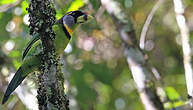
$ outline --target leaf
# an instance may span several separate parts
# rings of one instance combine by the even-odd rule
[[[186,103],[182,101],[178,101],[173,103],[173,107],[177,107],[181,106],[185,104]]]
[[[1,5],[13,3],[17,1],[18,0],[1,0],[0,3]]]
[[[174,101],[175,100],[179,100],[180,96],[178,92],[172,87],[166,87],[166,93],[169,99]]]
[[[82,7],[84,6],[84,4],[83,0],[74,0],[71,5],[68,9],[68,11],[66,12],[77,10]]]
[[[61,8],[56,11],[57,15],[56,13],[56,18],[59,19],[67,12],[77,10],[83,6],[84,6],[84,4],[83,0],[75,0],[69,3],[64,7]]]
[[[164,103],[164,108],[166,108],[168,110],[179,110],[177,109],[184,105],[187,104],[186,102],[182,101],[177,101],[175,102],[170,102]]]
[[[24,15],[28,13],[26,9],[27,7],[28,9],[29,4],[26,0],[22,0],[24,1],[21,3],[22,11],[23,16]]]

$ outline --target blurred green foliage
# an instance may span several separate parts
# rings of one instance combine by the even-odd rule
[[[26,9],[27,8],[29,7],[29,4],[27,0],[23,0],[21,4],[22,12],[23,16],[24,15],[28,13]]]
[[[168,98],[170,101],[169,102],[165,104],[166,108],[170,109],[175,108],[181,106],[185,104],[185,102],[181,100],[180,94],[172,87],[166,87],[166,91],[165,89],[166,93],[166,94]]]
[[[1,0],[0,3],[1,5],[6,4],[13,3],[17,1],[18,0]]]
[[[76,109],[85,110],[142,110],[144,109],[137,91],[125,57],[124,56],[123,45],[118,32],[112,20],[112,17],[107,13],[99,0],[56,0],[54,1],[57,13],[57,19],[63,16],[63,14],[69,11],[79,9],[87,12],[95,17],[92,21],[79,27],[75,32],[71,41],[71,50],[64,53],[64,66],[63,66],[66,83],[65,82],[66,91],[70,99],[70,104],[71,110],[78,110]],[[167,101],[166,108],[170,109],[184,104],[187,96],[185,82],[181,44],[180,34],[176,22],[173,7],[173,1],[165,1],[156,12],[149,29],[147,35],[145,51],[149,59],[148,63],[156,67],[158,71],[161,75],[166,86],[165,91],[170,101]],[[16,70],[20,65],[22,61],[21,58],[22,52],[30,38],[27,22],[27,13],[26,9],[29,5],[28,0],[24,0],[16,6],[11,8],[4,12],[0,12],[0,52],[3,53],[11,59],[12,67]],[[126,12],[127,16],[131,17],[137,36],[140,36],[141,30],[149,12],[157,1],[155,0],[116,0]],[[0,105],[0,109],[8,109],[9,104],[13,104],[13,110],[23,110],[28,109],[16,95],[12,95],[10,101],[5,105]],[[192,0],[186,0],[184,3],[186,7],[185,15],[191,32],[191,42],[193,42],[192,36],[193,18],[192,12],[193,10]],[[7,76],[13,71],[8,68],[8,75],[3,70],[6,64],[0,67],[0,101],[2,97],[4,89],[7,85]],[[1,0],[0,5],[3,5],[16,2],[16,0]],[[37,76],[33,74],[27,78],[32,79]]]
[[[81,7],[85,5],[84,4],[83,0],[74,0],[71,4],[67,11],[67,12],[77,10]]]

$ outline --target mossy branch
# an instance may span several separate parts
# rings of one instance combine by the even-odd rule
[[[43,52],[41,53],[41,57],[42,65],[39,69],[43,73],[39,75],[38,82],[38,89],[37,93],[38,93],[37,97],[40,110],[69,110],[69,102],[64,93],[63,81],[62,78],[59,78],[59,74],[61,73],[60,69],[58,67],[58,62],[56,59],[55,48],[53,42],[55,38],[55,34],[52,29],[52,25],[56,22],[56,17],[55,19],[56,12],[53,4],[51,0],[31,0],[29,6],[28,10],[30,18],[30,26],[29,24],[30,30],[30,34],[33,36],[35,34],[41,35],[40,36]]]

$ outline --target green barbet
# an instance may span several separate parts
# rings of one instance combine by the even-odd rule
[[[7,101],[11,93],[18,87],[28,74],[38,70],[41,64],[41,60],[42,46],[40,42],[40,36],[38,35],[34,35],[32,39],[31,39],[23,53],[23,57],[22,58],[23,62],[22,64],[17,71],[9,84],[3,98],[2,103],[3,104]],[[76,28],[79,24],[84,23],[92,19],[93,17],[84,12],[78,10],[76,11],[72,11],[67,13],[61,18],[53,25],[53,29],[56,34],[56,37],[53,42],[54,42],[55,47],[56,51],[56,56],[59,57],[64,51],[71,38],[72,34]]]

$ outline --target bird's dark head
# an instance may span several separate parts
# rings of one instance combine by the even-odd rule
[[[92,16],[87,14],[87,12],[83,12],[78,10],[77,11],[73,11],[66,13],[65,17],[64,15],[64,21],[65,19],[65,18],[72,17],[70,18],[74,19],[74,23],[79,24],[80,23],[84,23],[92,19],[93,17]],[[68,19],[67,20],[68,22]]]
[[[86,12],[82,12],[82,11],[77,10],[75,11],[71,11],[67,13],[61,18],[58,20],[58,23],[62,24],[68,31],[71,35],[72,33],[79,24],[87,22],[93,18],[92,16],[87,14]]]
[[[84,23],[92,19],[93,18],[90,14],[89,16],[86,12],[83,12],[78,10],[76,11],[71,11],[67,13],[61,18],[57,21],[62,24],[63,23],[64,23],[70,27],[77,24]]]

